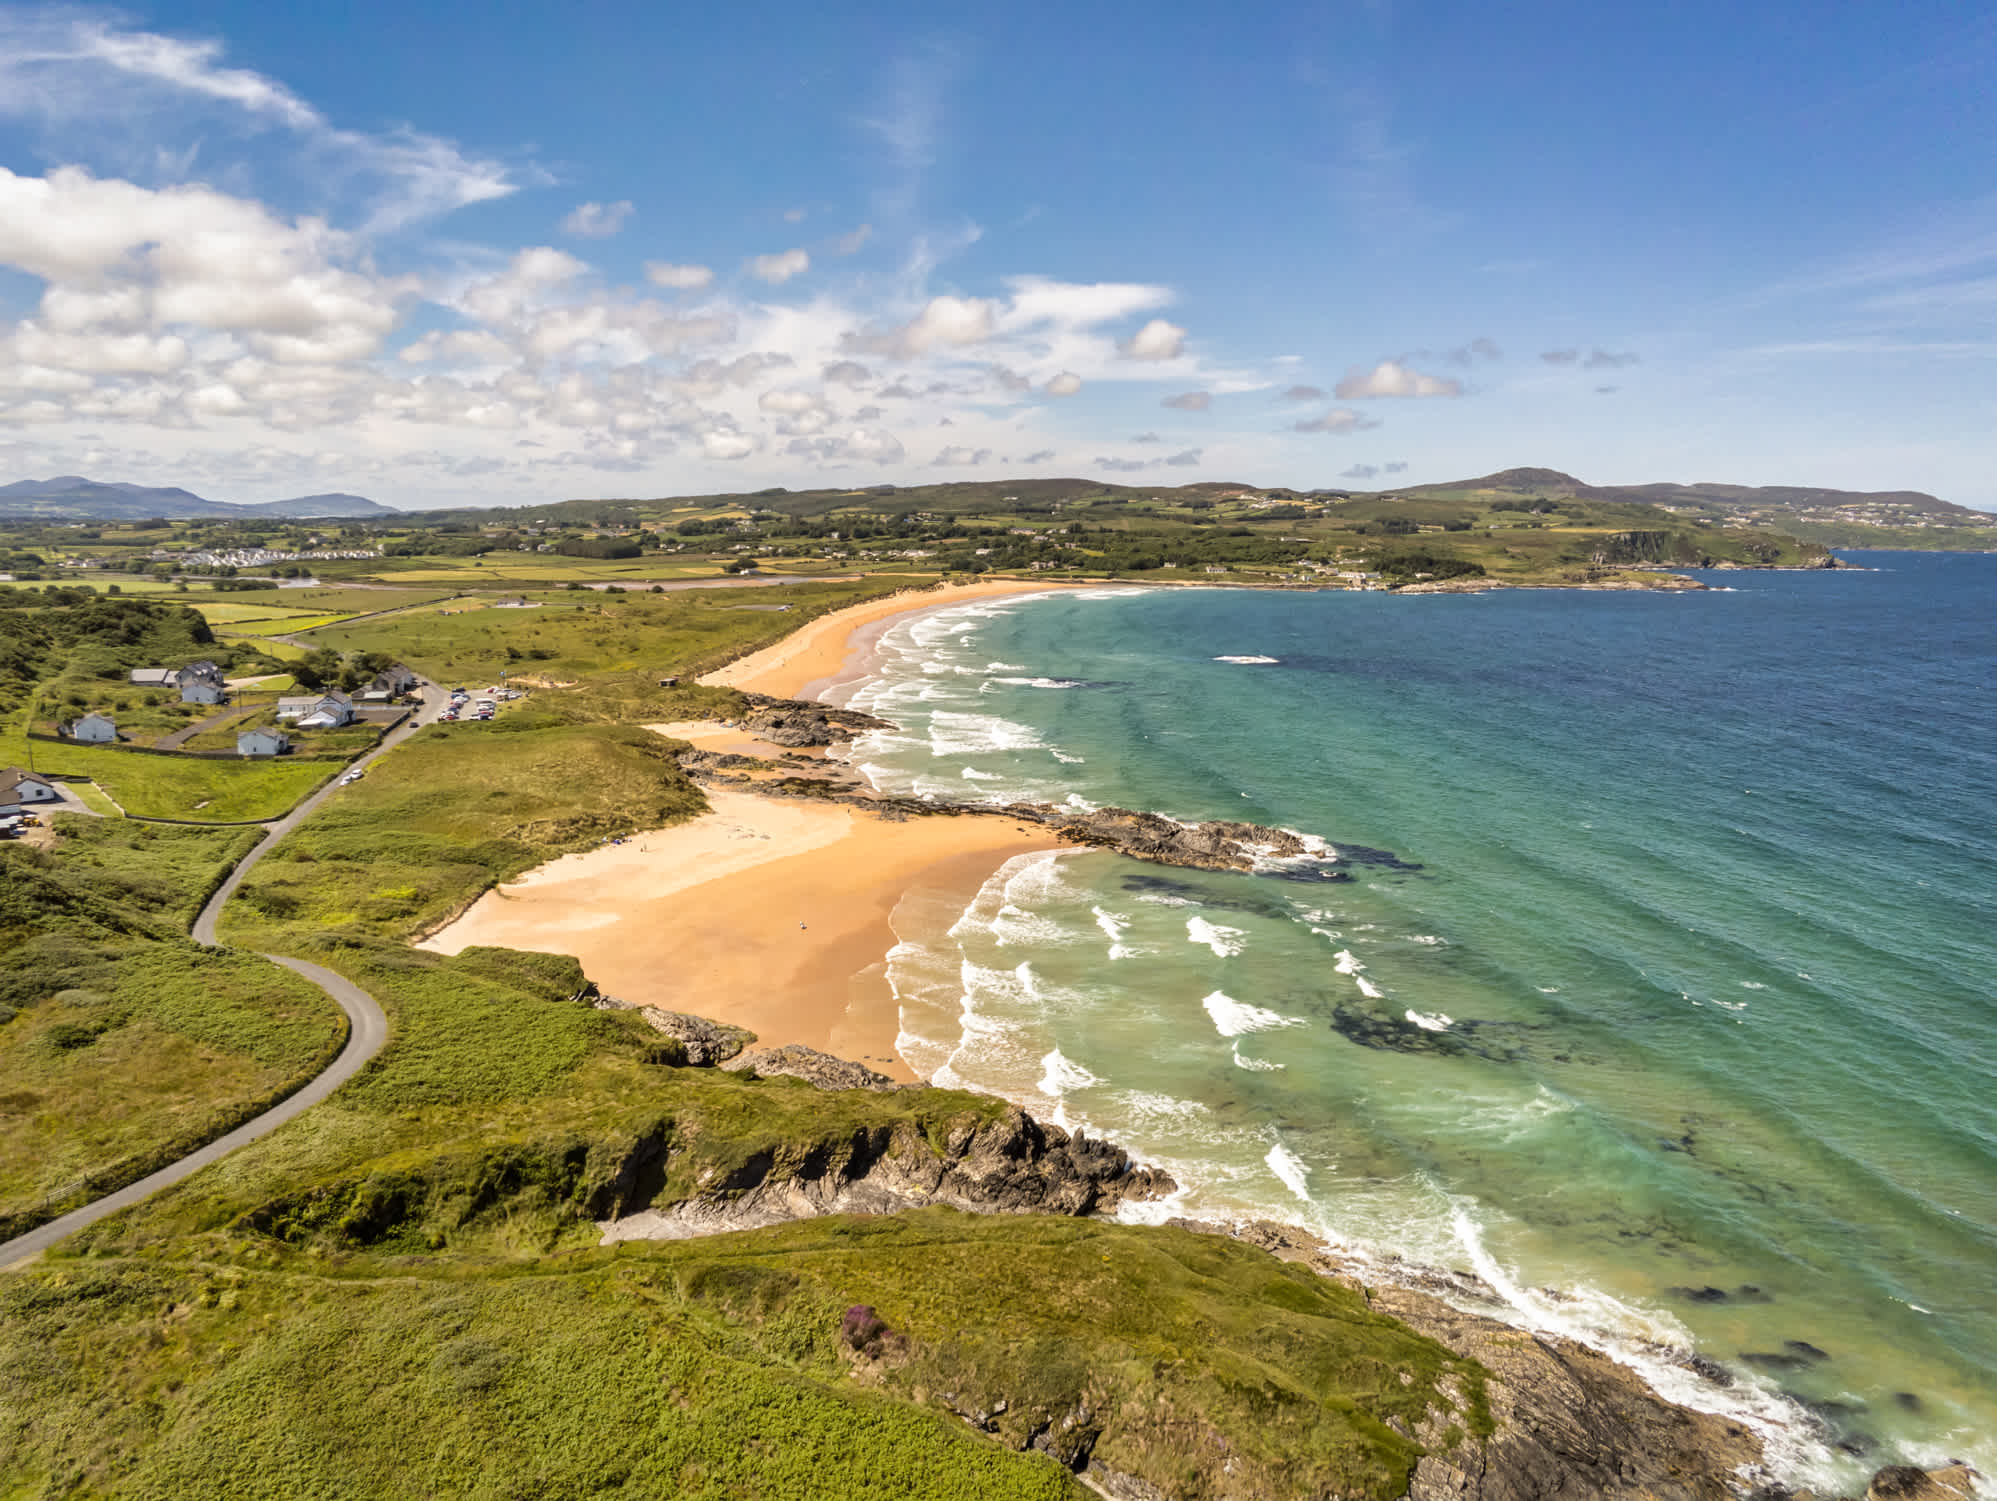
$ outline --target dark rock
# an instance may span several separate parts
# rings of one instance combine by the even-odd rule
[[[1799,1340],[1787,1340],[1784,1345],[1786,1352],[1808,1361],[1825,1361],[1831,1358],[1828,1353],[1808,1342]]]
[[[1920,1413],[1924,1408],[1924,1403],[1918,1395],[1912,1392],[1904,1391],[1895,1393],[1893,1399],[1896,1405],[1904,1411],[1911,1413]]]
[[[731,1061],[729,1068],[753,1070],[760,1077],[790,1076],[829,1091],[868,1089],[881,1091],[927,1087],[923,1085],[904,1085],[859,1063],[833,1056],[801,1045],[791,1044],[739,1056]]]
[[[1810,1363],[1805,1357],[1785,1352],[1743,1352],[1740,1356],[1741,1360],[1760,1369],[1773,1372],[1790,1372],[1801,1368]]]
[[[1764,1304],[1772,1302],[1773,1298],[1757,1285],[1743,1284],[1735,1289],[1733,1295],[1738,1302]]]
[[[757,1040],[754,1032],[701,1017],[644,1006],[610,997],[600,997],[593,1002],[596,1009],[635,1011],[656,1030],[680,1044],[684,1053],[683,1063],[695,1066],[717,1065],[735,1057],[747,1046]]]
[[[1707,1356],[1695,1354],[1685,1358],[1684,1365],[1714,1385],[1729,1389],[1734,1383],[1734,1376],[1723,1364]]]
[[[751,709],[741,722],[743,728],[757,738],[782,747],[820,747],[851,740],[867,730],[893,728],[888,722],[862,713],[802,701],[778,699],[758,694],[744,693]]]
[[[1685,1301],[1702,1304],[1720,1304],[1728,1301],[1728,1295],[1725,1290],[1713,1286],[1695,1287],[1678,1286],[1668,1289],[1670,1294]]]
[[[605,1240],[685,1238],[840,1213],[892,1213],[933,1203],[980,1213],[1110,1214],[1124,1201],[1164,1198],[1178,1187],[1163,1170],[1137,1166],[1118,1146],[1036,1121],[1014,1106],[994,1119],[970,1112],[957,1119],[937,1145],[911,1122],[860,1128],[845,1137],[779,1146],[732,1171],[725,1182],[704,1182],[700,1195],[666,1206],[633,1205],[603,1225]],[[810,1049],[788,1048],[753,1054],[746,1062],[763,1074],[773,1053],[810,1054]],[[807,1064],[812,1073],[847,1077],[824,1066],[841,1062],[816,1053]],[[903,1088],[855,1064],[845,1066],[881,1082],[833,1087]]]
[[[1893,1466],[1882,1469],[1873,1476],[1866,1493],[1866,1501],[1968,1501],[1976,1495],[1975,1482],[1982,1477],[1978,1471],[1959,1461],[1952,1461],[1948,1466],[1932,1471],[1924,1471],[1914,1466]]]

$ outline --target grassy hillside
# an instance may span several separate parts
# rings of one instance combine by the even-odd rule
[[[58,814],[61,837],[52,852],[0,844],[0,1123],[0,1239],[146,1174],[232,1127],[320,1070],[346,1038],[345,1018],[317,988],[253,955],[205,950],[184,938],[186,926],[213,885],[255,840],[256,832],[164,828]]]

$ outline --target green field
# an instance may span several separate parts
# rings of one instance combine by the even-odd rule
[[[34,765],[41,773],[92,780],[127,814],[215,823],[271,820],[282,816],[339,769],[334,763],[277,759],[249,761],[187,757],[64,743],[38,742],[30,749],[18,723],[0,734],[0,766]]]
[[[254,955],[202,949],[181,936],[215,879],[255,843],[256,831],[165,828],[59,813],[53,820],[60,837],[52,852],[0,845],[0,1120],[0,1239],[135,1179],[232,1127],[323,1068],[346,1036],[345,1018],[316,987]]]

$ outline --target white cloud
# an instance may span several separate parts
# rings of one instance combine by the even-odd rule
[[[787,210],[783,213],[784,220],[789,223],[800,223],[806,218],[808,211],[804,208],[798,207]]]
[[[1170,304],[1174,299],[1169,287],[1124,283],[1065,283],[1027,275],[1006,279],[1012,295],[1003,323],[1008,331],[1051,323],[1085,329]]]
[[[1212,398],[1211,393],[1203,390],[1195,390],[1164,398],[1160,404],[1164,407],[1187,411],[1205,411],[1211,406]]]
[[[387,231],[517,191],[516,172],[501,162],[468,155],[452,142],[406,128],[375,134],[339,128],[283,84],[252,71],[221,66],[220,43],[186,40],[118,26],[99,13],[57,6],[0,11],[0,115],[36,119],[52,136],[44,146],[74,162],[83,154],[75,148],[124,137],[127,157],[139,154],[185,174],[208,133],[193,121],[226,122],[225,136],[245,125],[287,130],[290,159],[279,169],[311,180],[328,195],[362,195],[367,205],[362,215],[368,232]],[[166,143],[176,123],[191,125],[189,146],[177,150]]]
[[[872,379],[872,372],[865,366],[850,360],[842,360],[826,364],[821,371],[821,378],[826,384],[857,387]]]
[[[1186,330],[1163,319],[1152,319],[1119,346],[1124,356],[1131,359],[1160,361],[1177,359],[1183,351]]]
[[[1313,385],[1297,384],[1289,387],[1282,394],[1283,400],[1306,402],[1314,402],[1324,400],[1327,394],[1324,390]]]
[[[1295,431],[1306,433],[1322,433],[1343,434],[1380,427],[1379,421],[1365,416],[1361,413],[1348,408],[1333,408],[1317,418],[1302,420],[1293,425]]]
[[[1054,459],[1055,451],[1051,449],[1041,449],[1026,455],[1022,463],[1028,466],[1034,466],[1046,463]]]
[[[1064,371],[1047,380],[1043,389],[1048,396],[1065,398],[1077,394],[1083,387],[1082,378],[1072,372]]]
[[[950,446],[940,451],[931,462],[931,467],[973,467],[983,465],[992,458],[992,450],[988,448],[973,449],[965,446]]]
[[[1461,383],[1452,379],[1431,376],[1414,370],[1396,361],[1386,359],[1370,370],[1351,372],[1336,385],[1335,394],[1339,399],[1455,397],[1462,395]]]
[[[836,240],[833,247],[835,255],[846,256],[857,253],[869,240],[873,233],[872,224],[863,223],[852,231]]]
[[[810,265],[809,253],[802,249],[794,249],[783,252],[753,257],[748,264],[750,274],[771,285],[780,285],[807,271]]]
[[[562,220],[561,227],[564,233],[585,238],[605,238],[618,234],[632,213],[634,206],[630,200],[620,200],[612,203],[586,202],[576,207]]]
[[[712,430],[701,436],[701,450],[704,457],[716,460],[740,460],[755,451],[754,441],[742,434],[731,430]]]
[[[655,285],[672,290],[693,290],[706,287],[712,282],[714,274],[710,268],[699,265],[651,261],[644,264],[645,276]]]
[[[917,315],[906,324],[882,334],[849,334],[843,342],[854,351],[876,353],[905,359],[919,356],[937,347],[962,347],[986,341],[993,335],[996,304],[989,300],[945,295],[931,298]]]

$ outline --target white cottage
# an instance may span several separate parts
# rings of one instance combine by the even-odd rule
[[[331,691],[319,694],[279,698],[276,711],[278,718],[291,720],[301,728],[323,728],[344,726],[354,719],[352,699],[344,693]]]
[[[259,728],[240,732],[237,738],[238,755],[244,757],[277,756],[289,750],[289,738],[282,730]]]
[[[17,807],[62,802],[61,795],[52,783],[36,774],[16,768],[0,771],[0,811]]]
[[[102,713],[92,713],[71,723],[67,730],[72,739],[79,742],[103,744],[116,742],[117,736],[114,718]]]

